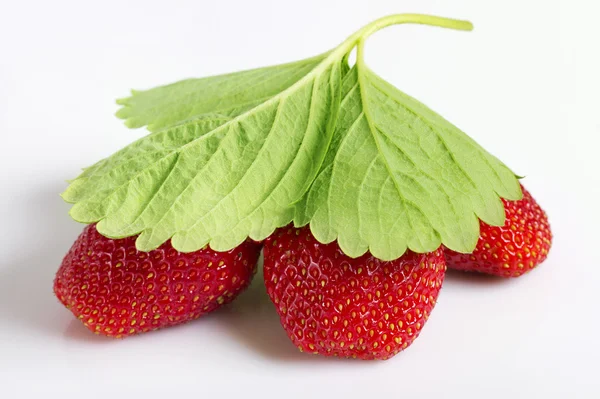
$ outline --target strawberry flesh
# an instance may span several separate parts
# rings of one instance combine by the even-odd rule
[[[155,250],[148,252],[137,251],[134,237],[113,240],[102,236],[96,229],[95,225],[87,225],[65,257],[56,275],[54,286],[55,295],[89,329],[95,333],[118,338],[178,324],[195,319],[231,301],[249,284],[254,272],[261,246],[248,240],[229,252],[216,252],[208,248],[190,253],[179,253],[168,242]]]
[[[409,346],[419,334],[434,307],[444,278],[445,262],[442,249],[426,254],[417,254],[409,251],[399,259],[392,261],[381,261],[368,253],[358,258],[351,258],[344,254],[337,243],[323,244],[318,242],[307,227],[299,229],[290,227],[277,230],[264,244],[264,276],[268,294],[276,307],[282,324],[293,343],[302,351],[329,356],[351,357],[365,359],[387,359]]]

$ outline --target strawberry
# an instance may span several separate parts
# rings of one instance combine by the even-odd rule
[[[459,270],[480,272],[505,277],[518,277],[534,268],[545,260],[551,247],[552,235],[547,216],[528,191],[522,185],[523,199],[516,201],[503,200],[506,216],[505,224],[500,227],[480,223],[480,237],[473,253],[469,254],[462,254],[449,250],[445,252],[448,267]]]
[[[65,257],[56,275],[54,286],[54,291],[59,300],[79,318],[88,329],[98,334],[119,338],[181,323],[195,319],[231,301],[248,285],[254,272],[261,245],[248,240],[229,252],[216,252],[208,248],[190,253],[179,253],[168,242],[151,252],[142,252],[135,249],[135,237],[114,240],[102,236],[93,225],[88,225],[83,231]]]
[[[439,249],[432,253],[418,254],[409,251],[400,258],[393,261],[381,261],[368,253],[358,258],[352,258],[344,254],[337,243],[323,244],[316,240],[308,227],[297,229],[289,227],[278,230],[264,242],[264,276],[268,294],[277,309],[281,322],[289,337],[300,350],[317,354],[368,359],[387,359],[409,346],[419,334],[435,304],[444,278],[445,266],[443,251]]]

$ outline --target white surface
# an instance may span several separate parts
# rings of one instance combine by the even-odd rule
[[[0,393],[1,397],[60,397],[142,397],[162,397],[173,391],[206,398],[242,396],[379,398],[443,398],[599,398],[598,360],[600,356],[598,289],[600,270],[598,250],[600,175],[600,112],[599,3],[595,0],[415,1],[192,1],[186,2],[62,1],[3,1],[0,6]],[[52,295],[52,279],[63,255],[82,228],[67,217],[68,206],[57,196],[80,170],[144,134],[144,130],[129,131],[114,117],[116,97],[126,96],[131,88],[145,88],[189,77],[197,77],[304,58],[328,49],[367,22],[384,15],[401,12],[423,12],[472,20],[476,31],[467,33],[415,26],[390,27],[368,40],[368,62],[375,71],[453,121],[517,172],[528,176],[524,183],[549,213],[556,240],[546,264],[523,278],[507,281],[449,273],[434,313],[419,339],[406,351],[387,362],[340,361],[301,354],[289,343],[259,281],[235,305],[190,324],[119,342],[91,335]]]

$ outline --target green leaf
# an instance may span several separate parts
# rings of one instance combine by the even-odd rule
[[[310,224],[312,232],[320,242],[330,242],[336,240],[345,253],[356,258],[368,250],[376,257],[388,260],[401,256],[407,248],[417,252],[431,252],[443,244],[456,251],[469,252],[475,247],[479,233],[479,218],[492,225],[501,225],[504,221],[504,208],[497,194],[510,199],[520,199],[520,188],[513,173],[461,131],[422,104],[393,87],[359,62],[344,79],[341,109],[330,148],[316,180],[303,200],[298,205],[295,221],[296,225]]]
[[[98,222],[98,231],[113,239],[140,234],[135,244],[141,250],[152,250],[171,238],[173,246],[180,251],[194,251],[208,244],[215,250],[230,250],[248,237],[259,241],[293,220],[297,226],[309,224],[319,242],[338,241],[343,251],[354,258],[368,251],[384,260],[399,258],[408,248],[418,252],[432,251],[442,244],[459,252],[473,251],[479,234],[479,219],[496,226],[505,222],[501,198],[518,199],[521,195],[516,175],[457,128],[419,102],[394,88],[366,67],[363,52],[365,37],[387,25],[410,22],[467,30],[471,23],[436,17],[406,14],[382,18],[362,28],[333,50],[316,57],[294,63],[202,79],[193,79],[141,92],[119,101],[124,106],[118,113],[130,127],[146,126],[154,132],[85,170],[62,194],[65,200],[74,204],[70,213],[75,220],[86,223]],[[353,49],[358,48],[356,65],[350,69],[346,60]]]
[[[174,247],[182,251],[194,251],[209,243],[215,250],[228,250],[238,245],[249,236],[257,240],[264,239],[277,227],[290,222],[293,214],[292,204],[302,197],[312,182],[326,152],[339,106],[342,67],[340,57],[326,57],[296,83],[248,110],[232,118],[214,118],[211,113],[195,115],[193,120],[154,133],[137,141],[119,152],[87,169],[71,184],[63,195],[65,200],[75,204],[70,212],[74,219],[86,223],[98,222],[98,230],[104,235],[115,238],[141,234],[136,242],[138,249],[147,251],[155,248],[170,238]],[[248,83],[237,82],[240,90],[252,86]],[[173,114],[162,121],[175,121]],[[225,81],[225,93],[231,84]],[[256,73],[249,75],[255,80]]]
[[[316,67],[328,54],[326,53],[312,58],[286,64],[197,79],[189,79],[144,91],[132,91],[132,96],[117,100],[117,103],[123,106],[115,115],[124,120],[127,127],[134,128],[147,126],[150,131],[155,131],[195,119],[209,116],[216,119],[230,119],[256,107],[289,87]]]

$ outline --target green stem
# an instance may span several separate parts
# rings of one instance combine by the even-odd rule
[[[467,21],[421,14],[394,14],[376,20],[364,26],[349,37],[332,52],[332,57],[336,57],[340,54],[345,54],[357,45],[360,41],[364,41],[368,37],[379,30],[392,25],[403,24],[408,23],[426,25],[458,30],[469,31],[473,29],[472,23]]]
[[[354,34],[364,39],[371,35],[377,31],[388,26],[409,23],[434,26],[451,29],[467,31],[471,31],[473,27],[472,23],[468,21],[420,14],[396,14],[384,17],[383,17],[368,24]]]

